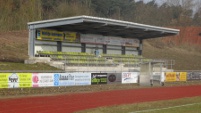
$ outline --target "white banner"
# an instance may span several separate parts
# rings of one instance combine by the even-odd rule
[[[74,80],[75,77],[73,73],[56,73],[58,74],[54,74],[54,85],[57,86],[74,86],[75,84],[75,78]]]
[[[130,39],[126,38],[124,41],[124,46],[130,46],[135,47],[139,47],[139,40],[137,39]]]
[[[58,73],[54,74],[54,85],[57,86],[68,86],[83,85],[91,85],[91,73]]]
[[[112,45],[124,45],[124,40],[123,39],[119,37],[105,36],[105,43],[103,44]]]
[[[73,73],[75,77],[75,85],[91,85],[91,73]]]
[[[138,83],[138,80],[139,72],[122,72],[122,81],[123,85],[125,83]]]
[[[110,36],[106,36],[91,34],[82,34],[80,35],[81,39],[80,38],[81,42],[81,43],[85,43],[100,44],[112,45],[123,46],[128,46],[135,47],[139,47],[139,40],[137,39],[129,38],[125,38]]]
[[[82,44],[83,43],[90,43],[95,44],[100,43],[98,44],[103,44],[104,42],[103,36],[99,35],[91,34],[82,34],[80,35],[81,39],[80,38]]]
[[[32,83],[33,87],[43,87],[54,86],[54,73],[33,73],[32,78]]]

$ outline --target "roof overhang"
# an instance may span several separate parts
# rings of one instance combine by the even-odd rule
[[[153,38],[169,36],[176,35],[179,33],[179,29],[174,29],[162,27],[160,27],[148,25],[124,21],[112,19],[103,18],[88,16],[77,16],[73,17],[66,18],[47,20],[34,22],[30,22],[28,23],[29,29],[51,29],[66,32],[64,31],[80,32],[78,33],[89,34],[97,34],[109,36],[125,37],[130,38],[146,39]]]

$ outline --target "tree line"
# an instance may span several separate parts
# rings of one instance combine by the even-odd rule
[[[161,26],[201,26],[201,4],[200,0],[165,0],[158,4],[156,0],[152,0],[146,3],[141,0],[0,0],[0,30],[3,31],[18,30],[22,30],[27,29],[27,22],[37,21],[42,20],[67,17],[81,15],[86,15],[93,16],[110,18],[128,21],[139,23],[146,24]]]

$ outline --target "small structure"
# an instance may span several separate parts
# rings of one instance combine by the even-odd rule
[[[146,62],[141,64],[140,67],[140,75],[139,82],[141,86],[151,86],[149,85],[153,86],[155,81],[156,83],[157,81],[157,85],[162,85],[163,87],[164,83],[164,79],[162,75],[162,69],[164,62],[164,61],[157,60],[159,61],[154,60],[152,61]],[[155,66],[156,64],[160,66],[158,72],[159,74],[154,76],[153,73],[154,64]]]

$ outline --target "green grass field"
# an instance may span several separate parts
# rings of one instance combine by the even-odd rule
[[[27,70],[25,71],[32,70],[32,71],[37,70],[37,71],[40,70],[46,70],[50,71],[57,70],[57,71],[61,69],[58,69],[48,65],[48,64],[41,63],[31,64],[18,63],[14,62],[0,62],[0,71],[4,72],[6,70],[11,70],[13,71],[18,70],[16,71],[21,70]]]
[[[103,107],[92,109],[76,112],[77,113],[201,113],[201,95],[200,97],[186,98],[179,99],[173,100],[161,101],[149,102],[134,104],[123,105],[119,105],[107,107]]]

